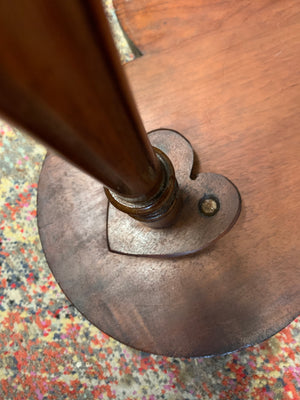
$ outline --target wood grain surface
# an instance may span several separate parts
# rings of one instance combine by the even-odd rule
[[[248,325],[257,328],[257,320],[266,331],[259,338],[267,337],[267,332],[276,331],[284,320],[283,313],[290,316],[287,320],[297,315],[300,307],[300,219],[298,210],[300,202],[300,109],[300,3],[288,0],[251,2],[247,1],[164,1],[152,0],[147,2],[115,0],[117,12],[124,29],[143,53],[142,57],[127,65],[126,70],[145,126],[148,131],[159,127],[175,129],[184,134],[192,144],[199,158],[202,172],[212,171],[225,175],[236,184],[242,194],[243,208],[240,220],[228,236],[221,240],[211,252],[206,268],[211,268],[218,257],[218,248],[223,248],[223,258],[219,265],[227,278],[222,285],[228,285],[228,279],[237,279],[233,293],[240,292],[241,298],[231,310],[232,315],[240,316],[243,303]],[[230,324],[228,321],[228,332],[223,334],[230,336]],[[236,278],[230,278],[234,270]],[[203,262],[200,256],[199,265]]]
[[[173,257],[196,253],[204,249],[219,239],[231,229],[239,217],[241,208],[241,200],[240,195],[235,185],[224,176],[211,173],[201,173],[194,179],[189,178],[194,162],[193,148],[190,143],[181,135],[177,132],[168,130],[157,130],[149,133],[149,138],[152,146],[161,150],[172,161],[180,191],[180,201],[176,218],[171,226],[157,230],[139,222],[109,204],[107,215],[107,238],[109,249],[117,253],[142,256]],[[216,214],[209,216],[200,211],[201,199],[214,198],[216,202],[217,210]]]
[[[110,252],[107,247],[106,224],[107,201],[101,184],[56,156],[49,156],[46,160],[40,177],[38,196],[38,217],[39,230],[46,257],[57,281],[69,299],[89,320],[106,333],[128,345],[152,353],[183,357],[218,354],[234,350],[263,340],[285,326],[297,315],[299,295],[296,272],[289,263],[293,255],[286,256],[287,252],[281,253],[272,248],[272,265],[266,265],[266,258],[261,258],[262,251],[272,238],[268,237],[264,243],[260,243],[260,236],[250,232],[245,226],[246,218],[241,216],[232,230],[211,247],[197,255],[171,259],[147,258],[122,255]],[[257,241],[252,240],[257,235]]]
[[[223,174],[237,185],[243,200],[242,212],[234,228],[218,242],[200,254],[171,260],[152,259],[114,254],[108,251],[105,226],[106,202],[99,183],[55,156],[47,158],[41,174],[38,203],[39,225],[43,245],[48,262],[65,293],[86,317],[107,333],[125,343],[145,351],[174,356],[196,356],[223,353],[263,340],[281,329],[299,313],[300,295],[299,286],[300,168],[299,161],[300,139],[299,89],[300,61],[300,2],[263,0],[259,2],[239,1],[131,1],[117,0],[117,9],[126,30],[141,48],[144,55],[125,67],[135,94],[142,119],[148,131],[159,128],[172,128],[183,133],[192,144],[200,160],[200,171]]]

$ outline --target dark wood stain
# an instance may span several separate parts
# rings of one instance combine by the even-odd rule
[[[259,2],[194,0],[162,1],[116,0],[117,9],[124,27],[143,52],[143,56],[125,67],[147,132],[162,127],[175,129],[186,136],[199,156],[202,171],[223,174],[237,185],[243,197],[243,210],[234,228],[213,246],[199,255],[172,260],[147,259],[114,254],[107,250],[105,226],[106,198],[99,183],[55,156],[47,157],[41,177],[38,202],[39,228],[47,260],[64,292],[86,317],[103,330],[124,343],[146,351],[173,356],[196,356],[223,353],[263,340],[281,329],[299,313],[300,295],[299,287],[300,167],[299,163],[300,143],[299,83],[300,69],[300,2],[264,0]],[[130,196],[152,192],[158,181],[159,171],[145,135],[137,136],[135,131],[144,132],[123,78],[119,76],[109,49],[101,46],[96,33],[106,29],[96,2],[35,1],[16,4],[0,0],[0,107],[5,114],[42,138],[111,188]]]
[[[34,0],[29,2],[13,3],[0,0],[0,110],[2,114],[62,154],[68,159],[121,195],[144,199],[156,192],[161,183],[161,168],[147,137],[117,55],[104,13],[99,1],[66,1],[55,0],[48,2]]]

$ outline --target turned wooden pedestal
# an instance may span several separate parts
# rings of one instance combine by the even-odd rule
[[[158,354],[187,357],[224,353],[264,340],[282,328],[298,315],[300,302],[299,273],[300,136],[299,89],[300,63],[300,4],[292,1],[224,2],[190,0],[173,2],[152,0],[147,2],[115,0],[116,9],[125,30],[144,55],[124,67],[138,107],[138,113],[110,37],[102,9],[97,1],[50,2],[35,1],[25,5],[9,4],[3,0],[0,4],[0,109],[5,116],[34,134],[61,153],[81,170],[52,153],[46,158],[41,175],[38,194],[38,221],[43,247],[50,267],[66,295],[87,318],[106,333],[133,347]],[[185,239],[206,238],[205,246],[176,252],[184,240],[163,255],[164,248],[171,243],[169,232],[184,229]],[[117,209],[118,227],[109,234],[108,201],[100,181],[106,186],[106,193]],[[177,130],[188,140],[193,148],[178,144],[172,154],[175,139],[166,140],[169,130]],[[163,137],[154,143],[168,158],[162,160],[145,133],[161,129]],[[208,198],[217,202],[217,213],[203,216],[202,201]],[[158,230],[160,250],[148,244],[154,225]],[[194,204],[190,214],[184,209],[182,221],[176,219],[187,204]],[[148,251],[133,246],[140,237]],[[122,231],[125,226],[134,226],[135,237],[131,231]],[[182,168],[188,171],[183,181]],[[198,191],[186,190],[189,184]]]

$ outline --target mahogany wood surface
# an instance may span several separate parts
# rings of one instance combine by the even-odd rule
[[[236,186],[224,176],[211,173],[199,173],[195,180],[190,178],[192,168],[194,164],[194,155],[192,146],[186,139],[176,131],[166,130],[155,130],[148,134],[152,146],[161,150],[171,161],[174,168],[180,192],[179,209],[175,220],[171,226],[157,230],[139,222],[109,204],[107,212],[107,240],[109,249],[113,252],[128,255],[134,255],[154,257],[175,257],[197,253],[210,246],[231,230],[238,219],[241,208],[241,198]],[[201,207],[202,202],[208,199],[214,199],[216,209],[208,216]]]
[[[237,185],[243,199],[242,214],[233,229],[215,244],[200,254],[174,259],[154,259],[113,254],[108,250],[106,231],[106,200],[100,184],[56,156],[47,157],[41,176],[38,197],[39,230],[47,259],[59,283],[69,298],[94,324],[121,341],[144,351],[176,356],[190,356],[209,355],[233,350],[262,340],[279,330],[299,313],[299,260],[300,256],[299,235],[300,168],[299,163],[300,138],[299,91],[300,59],[300,4],[291,0],[279,1],[263,0],[259,2],[241,1],[162,1],[117,0],[117,9],[125,28],[145,54],[126,67],[146,129],[173,128],[186,135],[200,159],[201,171],[223,174]],[[89,73],[99,65],[88,62],[84,67],[75,59],[86,80],[92,79]],[[56,24],[62,9],[69,13],[70,2],[56,2],[59,6],[54,10]],[[87,101],[82,114],[90,116],[96,114],[96,102]],[[70,23],[68,36],[80,41],[92,36],[79,34]],[[83,116],[77,117],[78,107],[73,107],[68,121],[79,121]],[[9,65],[24,74],[27,70],[26,63],[22,69],[15,60]],[[75,103],[80,87],[69,85]],[[13,28],[4,21],[0,33]],[[67,107],[57,93],[55,98],[63,108]],[[51,78],[46,87],[51,91]],[[79,6],[85,2],[71,2]],[[70,14],[81,19],[79,13]],[[11,81],[2,79],[2,84]]]
[[[147,131],[160,127],[179,130],[192,144],[200,160],[201,170],[223,174],[237,184],[243,200],[242,214],[235,228],[205,256],[199,255],[199,274],[212,276],[211,289],[216,308],[223,307],[221,299],[216,300],[215,293],[233,282],[231,297],[239,295],[231,309],[224,309],[221,327],[213,311],[210,322],[219,330],[220,338],[229,337],[235,319],[245,314],[244,329],[253,327],[252,336],[246,333],[248,344],[261,331],[261,339],[271,331],[276,332],[282,324],[299,314],[300,302],[300,212],[300,111],[300,3],[291,0],[233,1],[183,0],[171,1],[151,0],[146,2],[114,0],[122,26],[144,55],[125,67]],[[186,268],[186,274],[192,281],[197,273]],[[194,334],[208,327],[202,324],[195,326]],[[220,282],[218,274],[224,274],[224,280]],[[193,309],[187,310],[192,319]],[[201,312],[207,313],[205,306]],[[222,248],[222,257],[218,257]]]
[[[82,1],[78,0],[67,1],[55,0],[50,1],[36,0],[17,2],[0,0],[0,111],[6,117],[29,131],[119,194],[144,199],[157,192],[162,180],[160,165],[147,137],[118,58],[104,13],[99,0]]]
[[[106,333],[124,343],[147,352],[180,357],[211,355],[227,352],[264,340],[290,322],[297,315],[299,294],[297,284],[299,278],[289,263],[293,255],[275,254],[272,264],[267,268],[266,259],[260,260],[262,249],[273,239],[269,237],[262,243],[253,240],[255,234],[245,228],[245,213],[241,215],[233,229],[206,250],[196,255],[167,259],[129,256],[116,254],[108,250],[106,230],[106,217],[107,201],[101,184],[61,159],[52,155],[47,157],[40,177],[38,195],[38,222],[41,239],[47,260],[57,281],[69,299],[89,320]]]

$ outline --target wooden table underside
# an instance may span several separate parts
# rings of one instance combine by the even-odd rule
[[[49,158],[46,164],[56,176],[47,182],[54,191],[56,177],[64,179],[61,171],[69,171],[77,183],[88,182],[87,199],[72,200],[72,224],[78,234],[93,216],[84,218],[80,206],[86,200],[85,211],[101,206],[96,234],[101,237],[95,245],[91,236],[92,250],[86,250],[87,237],[78,240],[76,253],[63,249],[67,242],[49,241],[43,228],[51,221],[54,230],[62,229],[62,219],[52,220],[49,200],[39,199],[39,207],[49,214],[39,222],[46,255],[51,246],[53,254],[47,258],[66,294],[88,318],[103,330],[123,342],[146,351],[177,356],[191,356],[220,353],[263,340],[283,327],[299,313],[299,262],[300,146],[299,80],[300,72],[300,2],[263,0],[259,2],[235,1],[224,2],[187,0],[174,2],[153,0],[148,2],[115,0],[116,9],[124,29],[144,55],[125,66],[146,129],[168,128],[177,130],[188,138],[199,158],[201,171],[218,173],[226,176],[236,184],[241,194],[243,203],[241,215],[233,229],[212,247],[197,256],[165,261],[113,255],[100,246],[105,246],[105,201],[99,188],[62,163]],[[87,273],[73,261],[87,265],[96,262]],[[64,266],[54,254],[64,250]],[[72,275],[66,285],[62,281],[67,274]]]

